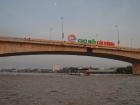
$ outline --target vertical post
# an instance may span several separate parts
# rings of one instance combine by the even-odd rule
[[[98,39],[98,35],[99,34],[95,33],[96,37],[96,42]]]
[[[120,44],[120,40],[119,36],[120,38],[119,34],[119,30],[118,25],[115,25],[115,27],[117,31],[118,41],[117,40],[118,47],[119,49]]]
[[[130,46],[132,49],[133,45],[133,38],[131,38],[130,41]]]
[[[61,23],[62,33],[62,40],[64,40],[64,28],[63,30],[64,22],[64,17],[59,18],[61,19]]]
[[[53,28],[51,26],[49,29],[49,40],[52,40],[52,34]]]

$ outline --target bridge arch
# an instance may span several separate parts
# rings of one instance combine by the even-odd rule
[[[38,41],[16,40],[4,40],[0,41],[0,55],[1,57],[8,56],[13,56],[28,55],[45,54],[57,54],[74,55],[91,56],[106,58],[118,60],[128,62],[133,64],[133,68],[134,74],[140,74],[140,51],[127,49],[117,48],[111,48],[99,47],[80,45],[75,44],[71,44],[59,42],[60,43],[52,42],[42,42]]]
[[[77,52],[79,51],[74,51],[68,50],[70,51],[66,50],[68,51],[61,50],[63,51],[59,50],[58,52],[57,48],[53,50],[44,50],[40,51],[38,50],[34,51],[36,50],[32,51],[33,50],[29,51],[24,51],[24,50],[19,52],[18,50],[13,52],[8,52],[7,54],[7,52],[0,54],[0,57],[12,56],[16,56],[29,55],[44,55],[48,54],[63,55],[77,55],[86,56],[95,57],[104,58],[116,60],[122,61],[130,63],[137,62],[139,62],[139,59],[138,59],[125,55],[125,53],[121,54],[116,54],[112,53],[114,51],[111,51],[111,54],[110,52],[110,48],[109,51],[107,52],[108,51],[104,52],[103,50],[105,49],[101,49],[100,50],[96,49],[92,49],[91,52],[88,52],[86,48],[84,50],[86,51],[82,52],[84,51],[80,52],[82,51]],[[106,49],[104,50],[108,50],[109,49]]]

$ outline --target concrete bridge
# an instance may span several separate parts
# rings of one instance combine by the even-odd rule
[[[43,39],[27,38],[20,38],[4,37],[0,37],[0,57],[9,56],[25,55],[44,54],[60,54],[73,55],[92,56],[107,58],[123,61],[127,62],[132,63],[133,69],[133,74],[140,74],[140,49],[129,48],[119,47],[120,48],[114,47],[104,47],[93,45],[88,44],[84,44],[69,42],[59,41]]]

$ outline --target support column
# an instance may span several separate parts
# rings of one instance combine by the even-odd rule
[[[136,75],[140,75],[140,62],[135,62],[137,63],[133,63],[132,66],[133,74]]]

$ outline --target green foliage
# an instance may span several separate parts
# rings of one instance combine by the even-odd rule
[[[116,69],[116,73],[121,74],[132,74],[132,67],[130,66],[126,66],[128,67],[120,67]]]

